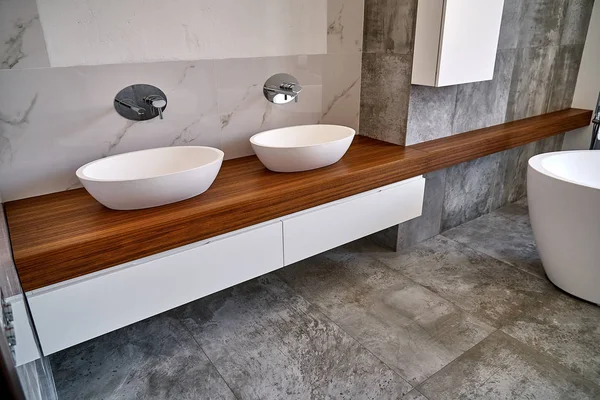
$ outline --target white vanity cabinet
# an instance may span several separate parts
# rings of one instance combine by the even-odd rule
[[[274,220],[80,277],[28,292],[27,296],[43,352],[48,355],[61,350],[275,270],[292,263],[418,216],[422,210],[425,179],[419,176]]]
[[[503,10],[504,0],[418,0],[413,63],[412,84],[438,87],[473,82],[491,80],[493,75]]]
[[[321,207],[305,211],[283,218],[284,258],[284,264],[289,265],[293,263],[374,233],[407,220],[420,216],[422,212],[423,198],[425,179],[418,177],[392,185],[327,204]]]

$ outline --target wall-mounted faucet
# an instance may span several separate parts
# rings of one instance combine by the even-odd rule
[[[264,84],[263,92],[267,100],[275,104],[284,104],[293,100],[298,103],[298,96],[302,89],[297,79],[288,74],[282,73],[271,76]]]
[[[167,105],[166,95],[159,89],[151,85],[141,84],[136,84],[122,89],[116,96],[114,100],[114,106],[117,112],[126,119],[137,121],[142,121],[152,119],[158,116],[163,120],[163,113]]]

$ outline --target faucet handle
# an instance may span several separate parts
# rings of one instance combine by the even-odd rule
[[[163,119],[163,115],[162,113],[163,109],[167,104],[166,100],[161,96],[159,95],[150,95],[146,97],[145,96],[144,101],[148,104],[149,104],[153,107],[152,110],[157,109],[159,114],[160,119]]]

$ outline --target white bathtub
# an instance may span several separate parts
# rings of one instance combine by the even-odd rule
[[[570,151],[541,154],[530,159],[528,170],[528,200],[532,226],[536,242],[546,274],[556,286],[577,297],[600,304],[600,151]]]

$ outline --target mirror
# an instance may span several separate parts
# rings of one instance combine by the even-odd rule
[[[2,62],[2,69],[18,68],[61,67],[70,66],[232,58],[260,57],[327,53],[327,0],[255,0],[251,1],[229,0],[179,0],[175,1],[153,0],[36,0],[22,0],[7,0],[0,3],[0,51],[5,56]]]

